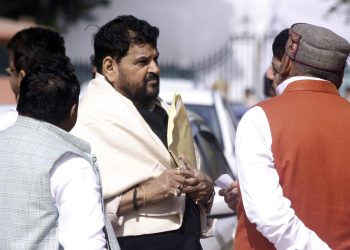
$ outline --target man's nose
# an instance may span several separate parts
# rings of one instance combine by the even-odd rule
[[[154,60],[152,60],[149,66],[148,71],[152,73],[154,73],[158,75],[160,74],[160,69],[158,63]]]

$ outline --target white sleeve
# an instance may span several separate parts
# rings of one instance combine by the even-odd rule
[[[102,209],[100,194],[100,190],[97,182],[97,178],[90,163],[83,158],[71,153],[66,154],[57,161],[51,173],[51,190],[53,199],[59,212],[58,229],[58,238],[59,242],[65,250],[81,249],[88,250],[96,250],[105,249],[106,242],[103,230],[104,224],[104,215]]]
[[[239,183],[242,195],[243,205],[247,216],[249,220],[257,225],[257,230],[261,232],[268,240],[274,244],[276,248],[285,250],[292,249],[316,249],[314,250],[330,249],[312,230],[308,229],[296,215],[294,210],[292,209],[290,200],[283,196],[283,190],[279,183],[279,177],[274,165],[274,160],[271,148],[272,142],[271,134],[269,124],[266,116],[261,107],[256,106],[248,111],[241,120],[238,127],[236,139],[236,153]]]

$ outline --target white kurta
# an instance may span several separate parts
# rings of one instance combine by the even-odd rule
[[[59,212],[58,225],[58,239],[60,244],[63,248],[68,250],[83,249],[100,250],[105,249],[106,244],[105,235],[103,231],[104,225],[104,215],[101,207],[100,188],[96,179],[97,178],[91,167],[91,164],[85,159],[72,153],[67,153],[56,162],[50,174],[51,188],[51,192],[53,200]]]
[[[257,106],[248,110],[241,120],[238,127],[236,139],[236,152],[239,183],[242,196],[244,209],[249,220],[257,225],[257,230],[261,232],[266,238],[274,244],[277,249],[310,249],[319,250],[330,248],[313,231],[306,227],[303,223],[297,216],[291,206],[291,201],[283,196],[283,190],[279,183],[279,177],[277,171],[274,166],[274,159],[272,151],[272,138],[269,123],[264,111],[261,107]],[[280,95],[286,87],[294,81],[305,79],[321,79],[306,77],[293,77],[279,85],[277,91]]]
[[[16,110],[14,109],[9,109],[7,112],[3,113],[0,117],[0,131],[5,129],[13,125],[15,122],[18,116],[18,114]]]

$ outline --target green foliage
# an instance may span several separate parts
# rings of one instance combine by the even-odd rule
[[[16,19],[23,18],[33,19],[36,23],[49,26],[55,27],[63,31],[68,25],[72,24],[81,19],[89,20],[93,20],[94,18],[91,13],[92,9],[98,6],[107,6],[111,0],[0,0],[0,16]]]

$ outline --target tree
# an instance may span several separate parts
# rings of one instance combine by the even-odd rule
[[[17,19],[31,19],[37,23],[57,28],[60,30],[65,30],[70,25],[81,19],[90,20],[94,20],[94,16],[90,13],[92,9],[98,6],[107,6],[111,0],[0,0],[0,16]]]
[[[350,23],[350,0],[335,0],[335,3],[331,5],[331,6],[328,12],[329,14],[333,14],[340,13],[344,15],[346,23]]]

